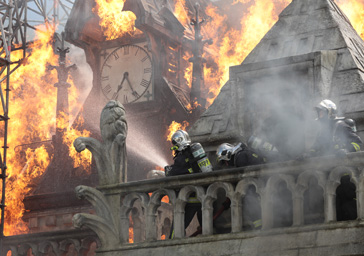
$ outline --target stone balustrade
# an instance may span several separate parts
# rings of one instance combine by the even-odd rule
[[[205,173],[179,176],[102,186],[97,188],[111,205],[117,206],[119,219],[117,228],[121,243],[104,248],[101,241],[107,241],[108,236],[96,238],[95,233],[75,230],[61,232],[43,233],[19,236],[5,237],[3,242],[6,252],[11,251],[12,256],[30,255],[29,248],[36,255],[93,255],[90,251],[91,240],[101,250],[96,255],[134,255],[139,249],[141,255],[152,248],[161,248],[165,250],[185,247],[184,209],[190,195],[195,193],[202,206],[202,236],[196,239],[196,245],[204,243],[203,250],[215,250],[221,243],[218,237],[213,240],[214,235],[222,230],[216,227],[222,224],[212,220],[216,210],[216,203],[221,195],[230,199],[231,205],[221,218],[228,228],[223,240],[228,239],[233,243],[241,243],[238,241],[250,233],[249,239],[257,236],[262,242],[265,238],[258,234],[270,234],[276,230],[280,234],[293,233],[297,240],[299,230],[306,234],[308,240],[315,236],[315,232],[322,230],[328,238],[333,235],[336,229],[346,230],[356,235],[362,229],[360,220],[364,218],[364,176],[362,172],[364,165],[364,152],[349,154],[345,157],[340,158],[333,156],[308,159],[304,161],[293,161],[221,170]],[[341,225],[337,220],[339,211],[337,201],[343,181],[343,177],[347,177],[356,194],[356,215],[348,225]],[[247,231],[252,230],[251,221],[246,218],[246,211],[251,207],[259,210],[258,215],[262,224],[261,228],[252,233]],[[170,218],[174,225],[175,239],[162,242],[160,236],[166,218]],[[142,239],[134,238],[135,245],[129,245],[129,229],[132,225]],[[130,223],[130,215],[136,215],[142,220],[138,223]],[[256,200],[249,200],[250,206],[245,200],[248,195]],[[167,195],[170,203],[163,203],[162,200]],[[159,255],[161,249],[154,251],[151,255]],[[164,212],[172,211],[173,218]],[[191,237],[186,240],[186,244],[191,244]],[[332,247],[333,245],[325,242],[325,246]],[[215,247],[211,247],[211,242],[215,242]],[[281,235],[285,240],[290,237]],[[307,246],[312,246],[311,242],[307,242]],[[70,252],[70,248],[74,249],[75,253]],[[163,243],[169,246],[163,248]]]
[[[100,243],[95,233],[90,230],[71,230],[67,231],[47,232],[42,233],[22,235],[3,237],[3,251],[0,255],[9,256],[44,256],[75,256],[79,255],[88,256],[95,256],[95,250],[100,247]]]
[[[118,194],[121,195],[120,222],[122,243],[128,243],[129,233],[129,215],[136,201],[140,202],[144,219],[146,241],[160,240],[157,233],[156,219],[158,218],[158,208],[161,204],[161,199],[165,196],[169,196],[169,202],[173,207],[175,238],[185,238],[184,221],[184,208],[191,193],[196,193],[198,199],[202,205],[202,235],[214,235],[213,215],[215,210],[213,206],[218,197],[219,191],[223,190],[225,194],[231,201],[230,217],[231,225],[231,233],[243,232],[249,227],[244,219],[244,199],[251,187],[255,196],[258,210],[260,207],[262,230],[268,230],[276,227],[301,226],[308,224],[337,222],[336,192],[341,182],[341,178],[345,176],[350,180],[350,184],[356,188],[356,199],[357,218],[363,219],[364,213],[364,180],[362,170],[364,166],[364,152],[349,154],[345,157],[341,158],[330,156],[319,158],[313,158],[302,161],[293,161],[240,168],[221,170],[208,173],[170,177],[153,180],[147,180],[116,185],[99,187],[106,197]]]

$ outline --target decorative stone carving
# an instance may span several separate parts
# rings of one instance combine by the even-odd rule
[[[100,142],[94,138],[82,137],[77,138],[74,142],[75,149],[80,152],[86,149],[90,150],[96,162],[99,178],[100,185],[108,185],[126,182],[127,168],[126,147],[127,123],[125,117],[125,109],[118,101],[110,100],[102,111],[100,121],[101,136],[104,142]],[[103,249],[116,248],[120,243],[120,222],[118,218],[120,210],[120,195],[105,197],[99,190],[85,186],[77,186],[76,193],[79,198],[83,198],[89,201],[95,207],[96,215],[82,213],[76,214],[73,218],[73,223],[75,227],[80,228],[85,226],[93,230],[99,237]]]
[[[76,193],[79,198],[83,198],[87,200],[94,206],[97,215],[82,213],[74,215],[73,219],[73,223],[76,228],[80,228],[86,226],[94,231],[98,236],[101,242],[103,248],[111,248],[116,246],[120,244],[119,233],[119,226],[114,214],[118,210],[113,205],[109,204],[107,200],[103,194],[99,191],[93,188],[85,186],[77,186],[76,189]]]
[[[80,152],[86,149],[90,150],[96,162],[99,176],[99,181],[100,185],[106,185],[115,184],[127,181],[127,157],[125,140],[127,135],[127,123],[125,117],[125,110],[122,104],[117,101],[111,100],[107,104],[102,111],[100,121],[101,134],[103,141],[102,143],[93,138],[85,137],[79,137],[74,142],[74,146],[77,151]]]

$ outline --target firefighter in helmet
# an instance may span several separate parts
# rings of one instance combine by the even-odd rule
[[[216,153],[218,164],[233,167],[240,167],[259,164],[262,164],[266,162],[265,158],[258,154],[258,151],[248,146],[244,143],[238,143],[237,145],[233,145],[228,143],[223,143],[217,148]],[[243,212],[245,224],[249,225],[249,228],[256,229],[261,228],[261,210],[259,206],[259,198],[247,192],[246,196],[244,198],[244,203],[245,207]],[[226,211],[230,206],[230,199],[226,198],[225,202],[221,205]]]
[[[227,166],[240,167],[265,163],[264,157],[258,155],[257,151],[250,147],[249,147],[244,143],[240,143],[234,146],[234,145],[227,143],[223,143],[218,147],[216,151],[217,161],[220,164]]]
[[[336,104],[330,100],[326,99],[320,102],[314,109],[316,110],[317,114],[317,119],[320,123],[320,129],[315,142],[309,151],[308,156],[318,156],[334,154],[339,155],[344,155],[349,152],[356,152],[361,151],[362,147],[362,141],[360,137],[356,134],[356,128],[355,121],[351,119],[347,119],[344,117],[338,117]]]
[[[182,130],[177,130],[172,136],[171,140],[173,145],[171,148],[175,153],[174,158],[174,163],[169,166],[165,166],[165,174],[167,177],[181,175],[199,173],[204,172],[208,172],[212,171],[212,167],[210,162],[206,155],[204,150],[200,143],[191,143],[191,140],[187,132]],[[196,196],[194,192],[190,197],[185,207],[185,228],[186,230],[196,213],[200,226],[202,223],[202,218],[201,205]],[[174,234],[174,230],[173,227],[169,238],[173,238]]]

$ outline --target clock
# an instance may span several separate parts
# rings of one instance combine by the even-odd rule
[[[153,74],[152,64],[152,60],[149,54],[142,46],[134,45],[125,45],[117,48],[110,53],[104,60],[101,70],[101,86],[103,93],[108,100],[117,100],[125,104],[147,101],[151,99],[152,91],[151,86]]]

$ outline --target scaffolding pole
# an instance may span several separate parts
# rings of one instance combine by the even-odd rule
[[[0,21],[0,28],[2,45],[1,54],[2,59],[1,64],[1,70],[3,71],[0,76],[6,76],[6,79],[0,85],[0,92],[2,107],[1,116],[0,121],[4,122],[3,142],[2,149],[2,154],[0,154],[0,163],[1,173],[0,177],[2,181],[1,199],[0,206],[1,213],[0,234],[0,252],[4,251],[3,250],[4,227],[5,221],[5,200],[6,184],[7,156],[7,140],[9,113],[9,101],[10,79],[11,47],[12,43],[13,31],[13,14],[14,6],[12,0],[8,0],[10,1],[4,5],[6,6],[5,14]]]
[[[11,78],[11,74],[24,63],[27,56],[27,48],[33,38],[26,38],[30,36],[26,29],[37,30],[36,25],[43,24],[47,24],[52,27],[54,32],[57,25],[64,27],[73,5],[74,0],[0,0],[0,102],[0,127],[1,135],[0,140],[2,143],[0,153],[0,166],[1,172],[0,176],[1,182],[1,196],[0,209],[1,213],[0,232],[0,255],[8,255],[3,246],[5,221],[6,201],[7,156],[8,143],[9,113]],[[11,53],[22,51],[18,56],[22,56],[22,59],[12,62],[11,57]],[[54,3],[47,6],[47,2]]]
[[[3,247],[5,220],[6,198],[7,159],[8,141],[9,115],[10,93],[11,74],[21,65],[22,61],[26,56],[27,18],[27,1],[13,0],[9,0],[7,1],[0,1],[0,10],[1,14],[0,25],[0,96],[1,103],[0,108],[0,119],[2,135],[0,139],[2,143],[0,154],[0,166],[1,172],[0,176],[1,182],[1,197],[0,208],[1,212],[0,233],[0,255],[7,255]],[[13,63],[11,59],[11,54],[16,51],[17,52],[21,51],[23,58]]]

